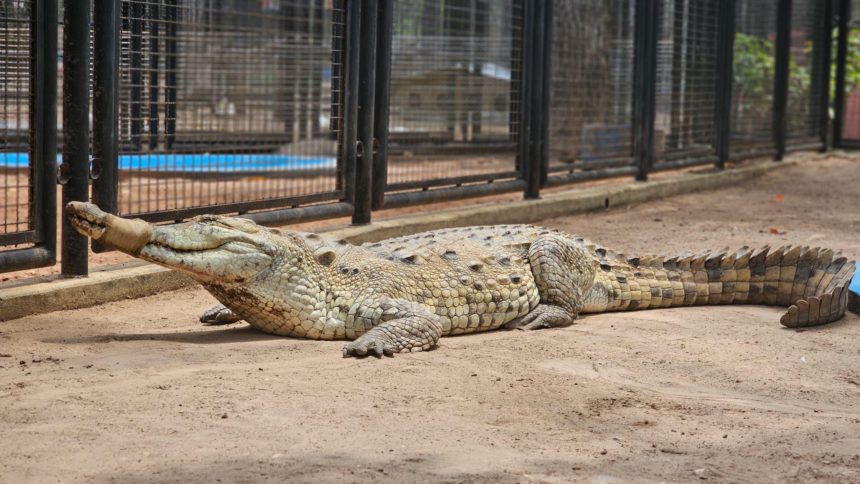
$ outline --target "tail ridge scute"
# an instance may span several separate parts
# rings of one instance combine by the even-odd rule
[[[804,268],[805,261],[802,256],[798,261],[794,287],[791,293],[792,299],[802,291],[802,296],[796,299],[779,321],[786,327],[797,328],[830,323],[841,318],[847,310],[849,291],[848,287],[852,279],[855,269],[854,262],[827,249],[809,249],[817,255],[814,261],[808,263],[809,269]],[[802,279],[801,271],[806,271],[807,275]]]

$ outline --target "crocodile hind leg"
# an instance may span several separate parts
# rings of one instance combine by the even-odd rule
[[[555,233],[539,236],[530,246],[528,256],[530,264],[540,295],[540,304],[527,314],[508,323],[505,327],[511,329],[523,329],[527,330],[569,326],[575,321],[582,306],[582,288],[590,285],[594,278],[594,259],[570,237]]]
[[[399,352],[409,352],[426,351],[435,346],[442,334],[442,322],[440,318],[419,305],[401,300],[385,300],[379,305],[382,310],[381,322],[373,327],[353,341],[343,346],[343,357],[355,356],[359,357],[371,354],[380,357],[384,355],[389,356]]]
[[[231,324],[240,321],[242,318],[234,313],[232,310],[223,305],[219,304],[204,312],[200,317],[200,322],[206,325],[222,325]]]

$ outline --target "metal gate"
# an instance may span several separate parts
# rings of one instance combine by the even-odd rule
[[[150,221],[180,220],[203,213],[246,213],[344,201],[343,169],[337,148],[344,118],[331,115],[342,90],[341,59],[335,54],[342,49],[344,22],[343,2],[292,0],[276,2],[250,2],[235,0],[126,0],[118,11],[110,2],[95,2],[95,19],[118,15],[117,29],[108,29],[95,39],[94,72],[114,73],[118,78],[94,77],[94,94],[115,89],[119,97],[94,95],[94,110],[116,118],[94,124],[93,151],[96,162],[94,197],[105,210]],[[327,208],[325,214],[349,214],[351,209],[346,203]],[[107,49],[118,47],[118,52],[99,52],[100,44]]]
[[[0,2],[0,194],[0,268],[5,271],[39,267],[54,264],[56,243],[56,110],[57,39],[56,30],[57,2],[30,1]]]

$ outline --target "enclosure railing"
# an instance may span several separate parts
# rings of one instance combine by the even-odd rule
[[[0,3],[0,187],[4,193],[0,237],[0,272],[55,263],[56,179],[62,187],[62,201],[90,200],[112,213],[165,224],[205,213],[237,214],[268,225],[347,216],[355,223],[369,223],[374,210],[521,190],[525,198],[537,198],[542,188],[607,177],[633,176],[642,181],[655,171],[762,156],[780,158],[790,150],[827,148],[830,122],[832,35],[836,19],[842,27],[837,50],[835,140],[845,145],[846,70],[851,67],[850,1],[784,0],[277,0],[127,0],[87,1],[22,0]],[[88,243],[64,221],[62,235],[63,274],[86,275]],[[56,154],[57,108],[62,107],[62,155]],[[62,65],[62,106],[57,105],[56,70]],[[63,51],[56,46],[58,27],[63,31]]]

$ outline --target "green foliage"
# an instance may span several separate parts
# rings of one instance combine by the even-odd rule
[[[775,54],[773,42],[764,38],[737,32],[735,39],[733,75],[736,100],[735,108],[739,123],[746,124],[746,129],[750,129],[754,126],[770,122],[772,109],[775,68]],[[788,104],[790,111],[788,127],[790,131],[803,129],[808,114],[811,76],[806,66],[799,66],[794,59],[790,57],[789,64]],[[811,52],[811,46],[807,46],[807,52]]]
[[[847,96],[860,88],[860,30],[856,29],[851,29],[848,36],[846,62],[845,67],[845,90]],[[837,56],[838,44],[834,40],[831,53],[831,67],[830,90],[831,99],[835,99],[836,86]],[[834,28],[833,33],[833,39],[838,39],[838,28]],[[831,118],[834,116],[831,108]]]

